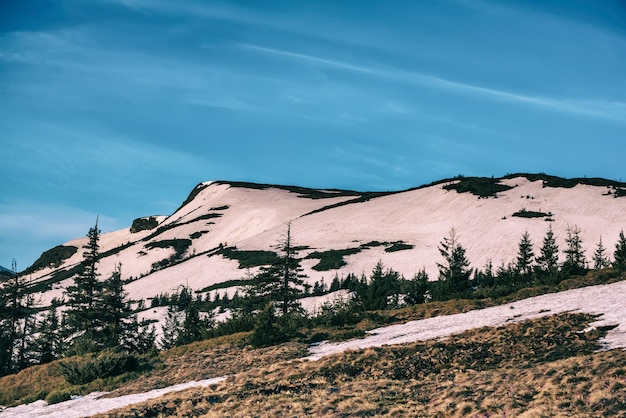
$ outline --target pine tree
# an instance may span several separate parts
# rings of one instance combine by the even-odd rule
[[[532,271],[532,263],[534,258],[534,254],[531,241],[529,236],[528,231],[525,231],[519,243],[518,248],[517,261],[516,266],[516,270],[525,277],[528,277]]]
[[[18,371],[34,363],[33,337],[35,321],[34,297],[28,293],[26,280],[18,274],[15,259],[12,263],[12,273],[6,281],[0,283],[0,376]]]
[[[616,247],[614,253],[614,259],[613,266],[621,271],[626,270],[626,238],[622,229],[619,235],[619,239],[617,243],[616,242]]]
[[[255,276],[254,284],[246,289],[247,296],[253,300],[258,310],[269,302],[276,303],[283,316],[292,310],[298,310],[301,308],[298,300],[303,294],[302,288],[305,276],[301,272],[300,261],[297,257],[297,251],[292,242],[291,231],[291,225],[289,222],[286,237],[275,247],[278,251],[277,261],[268,266],[261,267],[259,274]]]
[[[444,284],[448,291],[452,293],[461,293],[469,290],[471,285],[469,280],[471,274],[470,263],[466,256],[466,251],[464,247],[459,244],[455,228],[451,228],[449,236],[444,238],[439,247],[439,252],[444,259],[444,263],[437,263],[439,270],[439,281]]]
[[[553,231],[551,224],[543,240],[542,246],[540,250],[540,256],[536,258],[538,269],[544,281],[552,283],[558,280],[558,253],[559,249]]]
[[[67,309],[65,315],[65,322],[72,339],[72,348],[76,354],[100,350],[100,333],[103,328],[101,314],[102,300],[102,284],[98,279],[97,264],[99,260],[99,239],[100,231],[97,220],[95,226],[89,229],[88,236],[88,243],[82,248],[86,250],[83,255],[82,270],[74,279],[74,285],[68,287],[65,293],[67,300]]]
[[[429,279],[427,274],[425,268],[423,268],[410,280],[405,283],[405,302],[410,305],[425,303],[427,299],[428,295],[428,283]]]
[[[493,263],[491,259],[488,259],[487,263],[485,264],[484,271],[479,271],[475,276],[476,286],[484,288],[490,288],[494,286],[495,282],[495,278],[493,268]]]
[[[358,302],[364,310],[379,310],[397,306],[399,303],[399,296],[401,292],[401,282],[398,273],[390,269],[385,270],[380,260],[373,269],[369,281],[366,279],[362,281],[355,291]]]
[[[178,336],[181,331],[182,327],[182,313],[173,305],[168,306],[167,315],[164,324],[162,328],[162,336],[160,340],[159,339],[159,344],[162,349],[168,349],[174,347],[176,344]]]
[[[583,248],[582,247],[582,239],[580,236],[580,231],[577,226],[571,227],[568,226],[567,231],[566,244],[566,248],[564,251],[566,258],[563,266],[563,270],[566,275],[575,275],[582,274],[586,271],[587,263]]]
[[[180,290],[177,303],[169,306],[165,323],[162,329],[163,336],[159,343],[162,348],[169,348],[187,344],[207,338],[210,330],[214,327],[215,323],[212,311],[208,312],[201,312],[202,299],[200,295],[195,299],[192,298],[192,292],[189,287],[183,286]]]
[[[102,347],[107,348],[117,347],[122,341],[128,329],[129,322],[131,315],[131,310],[127,295],[123,288],[123,282],[121,278],[121,264],[118,264],[110,277],[102,283],[101,294],[99,298],[99,304],[96,308],[101,314],[100,320],[102,321],[103,327],[100,338]]]
[[[602,237],[600,237],[594,253],[593,259],[594,263],[594,269],[602,269],[610,266],[610,263],[606,254],[606,250],[604,246],[602,241]]]
[[[64,351],[64,344],[58,312],[58,308],[61,304],[56,298],[52,300],[47,312],[42,318],[37,327],[37,337],[35,343],[37,358],[37,363],[44,364],[61,357]]]
[[[193,301],[185,308],[182,323],[179,329],[178,335],[176,337],[176,345],[184,345],[195,341],[199,341],[204,339],[208,336],[209,330],[213,328],[215,324],[212,312],[205,313],[200,311],[200,305],[197,301]]]

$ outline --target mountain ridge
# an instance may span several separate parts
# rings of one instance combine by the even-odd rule
[[[323,279],[327,285],[334,276],[368,273],[378,260],[409,278],[423,267],[429,273],[431,280],[436,279],[437,245],[452,227],[457,229],[474,268],[482,268],[489,259],[496,265],[510,262],[523,231],[528,230],[536,246],[551,223],[561,244],[568,226],[580,226],[589,260],[592,247],[601,236],[608,249],[616,241],[619,230],[626,228],[626,199],[621,199],[626,183],[596,178],[567,179],[541,174],[510,174],[500,178],[459,176],[400,191],[366,192],[338,189],[324,189],[219,180],[199,183],[176,211],[167,216],[149,216],[135,219],[152,220],[147,228],[130,228],[101,234],[100,277],[107,277],[120,262],[127,290],[132,298],[147,300],[161,292],[169,292],[186,283],[195,290],[208,288],[222,282],[237,280],[259,267],[241,268],[237,258],[228,258],[220,249],[232,247],[239,251],[270,251],[290,221],[296,244],[304,247],[302,263],[310,284]],[[69,257],[36,261],[38,268],[27,270],[34,284],[40,286],[43,304],[60,295],[80,266],[85,238],[78,238],[55,248]],[[315,252],[324,255],[331,251],[345,254],[334,264],[337,268],[315,269],[321,259],[310,256]],[[372,241],[388,245],[368,246]],[[232,295],[236,288],[222,290]],[[395,251],[387,251],[395,243]]]

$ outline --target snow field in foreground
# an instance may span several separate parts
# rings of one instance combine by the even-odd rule
[[[442,316],[408,322],[408,323],[383,327],[368,331],[369,337],[337,343],[324,342],[310,348],[311,355],[307,359],[314,360],[329,355],[352,349],[358,349],[447,337],[472,329],[490,326],[500,326],[511,321],[519,321],[567,312],[580,312],[602,315],[592,326],[616,325],[601,342],[606,349],[626,347],[626,280],[617,283],[587,287],[534,297],[502,305],[452,315]]]
[[[149,400],[160,397],[169,393],[183,390],[194,387],[204,387],[221,382],[227,377],[219,377],[210,379],[198,381],[193,381],[143,393],[127,395],[113,398],[99,398],[108,392],[94,392],[88,395],[67,401],[51,405],[42,400],[8,409],[0,413],[0,417],[4,418],[31,417],[47,417],[80,418],[89,416]]]

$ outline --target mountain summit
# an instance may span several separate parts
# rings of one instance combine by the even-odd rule
[[[522,235],[526,232],[537,250],[550,225],[562,249],[569,227],[578,227],[588,261],[592,258],[594,246],[601,238],[606,248],[614,246],[620,231],[626,228],[626,184],[602,179],[565,179],[545,175],[517,174],[499,178],[458,177],[403,191],[393,192],[361,192],[332,189],[324,190],[299,187],[223,181],[204,182],[195,187],[179,208],[170,216],[150,216],[136,219],[129,228],[100,235],[101,257],[98,267],[102,277],[108,277],[120,263],[126,290],[133,300],[146,300],[185,285],[200,293],[209,293],[217,289],[232,296],[244,277],[270,262],[278,242],[290,223],[293,241],[299,251],[307,283],[324,282],[327,286],[334,278],[369,273],[379,261],[408,278],[424,269],[433,281],[437,276],[437,265],[440,261],[439,244],[453,227],[466,252],[472,268],[483,269],[488,262],[497,267],[514,261]],[[60,297],[78,270],[87,238],[79,238],[47,251],[27,271],[34,282],[40,286],[42,304],[46,305],[55,297]]]

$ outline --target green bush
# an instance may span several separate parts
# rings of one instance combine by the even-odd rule
[[[311,268],[317,271],[326,271],[338,269],[347,264],[343,258],[344,256],[356,254],[360,252],[361,248],[349,248],[351,249],[330,250],[322,252],[315,251],[306,256],[307,259],[319,259],[319,263]]]
[[[467,177],[469,178],[460,177],[458,182],[443,186],[443,189],[448,190],[455,190],[459,193],[466,193],[468,192],[481,198],[492,197],[497,197],[497,193],[511,189],[511,186],[500,184],[500,179],[481,177]]]
[[[59,364],[61,373],[69,384],[76,385],[86,384],[96,379],[116,376],[136,369],[139,363],[138,358],[134,355],[110,352],[104,352],[96,357],[88,356],[82,358],[65,361]]]
[[[62,388],[64,389],[55,390],[49,393],[45,398],[46,403],[49,405],[70,400],[73,393],[72,389],[66,388]]]
[[[523,209],[519,211],[512,214],[512,216],[526,218],[534,218],[547,217],[551,217],[553,213],[545,213],[537,211],[529,211],[525,209]]]
[[[278,261],[278,256],[275,252],[259,250],[239,250],[235,247],[226,247],[217,252],[225,258],[239,261],[239,269],[243,269],[273,264]]]

